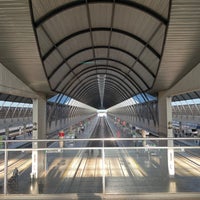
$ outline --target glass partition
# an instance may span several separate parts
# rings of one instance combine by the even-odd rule
[[[37,194],[82,193],[130,194],[164,192],[176,193],[181,192],[200,192],[200,161],[199,157],[200,153],[199,138],[118,138],[110,138],[98,139],[94,139],[32,140],[22,140],[12,141],[12,143],[23,143],[25,144],[17,148],[10,148],[10,140],[2,141],[0,152],[0,193],[17,194]],[[41,158],[38,163],[38,177],[34,177],[33,171],[34,163],[34,157],[32,152],[36,152]],[[167,146],[168,141],[173,141],[173,145],[169,146]],[[37,144],[37,148],[32,148],[32,143]],[[90,145],[91,142],[98,142],[97,145]],[[17,177],[13,174],[16,174],[15,167],[18,171]],[[46,148],[39,148],[45,144]]]

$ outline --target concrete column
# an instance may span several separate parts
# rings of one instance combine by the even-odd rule
[[[26,129],[26,123],[25,125],[24,123],[23,128],[24,140],[26,137],[26,132],[27,134]]]
[[[158,108],[159,124],[159,136],[162,137],[167,137],[167,126],[168,120],[167,118],[171,117],[168,115],[167,117],[167,98],[164,93],[165,92],[160,92],[158,96]]]
[[[33,129],[32,138],[35,139],[46,139],[46,98],[36,98],[38,99],[33,99]],[[31,173],[32,177],[37,178],[38,178],[45,168],[45,155],[44,151],[42,151],[34,150],[34,148],[45,148],[46,146],[46,144],[41,142],[33,142],[32,147],[33,149],[32,154],[32,171]]]
[[[198,131],[197,137],[200,137],[200,125],[198,124],[196,128],[197,128],[197,133]],[[198,144],[200,147],[200,140],[198,140]]]
[[[171,101],[171,97],[166,97],[163,91],[160,93],[159,94],[158,102],[159,118],[159,129],[160,137],[166,137],[168,138],[173,137],[172,120],[172,110]],[[174,163],[174,150],[172,149],[168,149],[167,154],[167,158],[168,172],[170,176],[174,176],[175,172]],[[169,142],[163,142],[162,145],[165,145],[169,147],[173,147],[173,143],[175,143],[171,140],[167,141]],[[165,158],[165,155],[164,156]]]
[[[9,138],[9,127],[6,127],[5,130],[6,140],[10,139]]]
[[[182,134],[183,130],[182,122],[180,120],[179,125],[179,132],[178,137],[180,137],[184,136],[183,132]]]
[[[167,112],[167,136],[168,138],[173,137],[172,120],[172,110],[171,101],[171,97],[167,97],[166,99],[167,109],[166,108]],[[174,149],[168,149],[168,171],[170,176],[174,176],[175,175],[174,158]],[[169,140],[168,143],[168,147],[172,147],[174,146],[174,142],[173,140]]]
[[[147,135],[147,131],[143,129],[142,129],[141,133],[143,138],[145,139]],[[143,146],[146,146],[146,142],[147,141],[143,140]]]

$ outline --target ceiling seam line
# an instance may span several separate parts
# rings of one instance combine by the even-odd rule
[[[148,84],[147,86],[146,82],[144,82],[144,81],[137,72],[133,71],[132,71],[143,83],[148,89]],[[116,62],[119,64],[120,64],[128,68],[129,70],[130,67],[122,62],[121,61],[113,60],[115,59],[110,59],[111,61]],[[97,60],[106,60],[106,58],[97,58]],[[73,68],[75,69],[81,65],[79,63],[78,65]],[[71,72],[68,72],[65,77],[66,79],[67,77]],[[86,62],[91,61],[94,59],[89,59],[91,60],[86,60]],[[138,84],[137,85],[138,87]]]
[[[116,82],[119,82],[117,80],[119,79],[120,80],[121,80],[121,82],[118,83],[121,84],[122,84],[122,83],[126,85],[127,85],[127,86],[131,92],[132,90],[134,94],[134,90],[130,88],[126,82],[122,82],[122,81],[120,78],[117,79],[117,78],[116,77],[112,78],[109,79],[112,80]],[[95,82],[95,77],[93,78],[89,77],[91,78],[88,80],[84,80],[80,81],[82,82],[86,81],[87,82],[86,85],[90,80],[94,80]],[[80,90],[81,87],[80,87],[77,89],[75,90]],[[71,89],[71,93],[73,90],[74,89]],[[109,75],[114,76],[112,74]],[[76,88],[78,87],[73,87]],[[94,74],[93,76],[95,76]],[[115,80],[114,78],[115,78],[116,78]],[[81,86],[82,86],[82,85],[81,84]],[[69,88],[68,87],[68,89],[69,89]]]
[[[134,74],[137,75],[138,78],[142,81],[144,85],[148,88],[148,84],[147,86],[146,82],[144,82],[144,81],[137,72],[133,71]],[[128,68],[129,70],[130,67],[122,62],[121,61],[113,60],[115,59],[110,59],[111,61],[116,62]],[[95,60],[106,60],[106,58],[98,58]],[[75,66],[73,70],[80,66],[80,64],[79,64]],[[67,77],[71,72],[68,72],[65,76],[66,79]],[[94,59],[89,59],[91,60],[86,60],[85,62],[91,61]],[[136,82],[137,87],[139,87],[137,83]]]
[[[167,36],[169,29],[169,24],[170,23],[166,24],[166,27],[164,33],[165,31],[164,35],[164,38],[162,47],[160,56],[162,57],[164,55],[164,51],[167,40]],[[168,15],[167,19],[169,23],[170,20],[172,5],[172,0],[169,0],[168,9]],[[162,61],[160,58],[159,65],[159,66],[156,73],[156,76],[157,78],[161,67]],[[156,83],[157,79],[155,78],[151,88],[151,90],[153,89]]]
[[[91,41],[92,46],[93,56],[95,65],[96,67],[96,56],[94,46],[94,40],[92,30],[91,18],[90,11],[88,3],[88,0],[85,0],[86,4],[85,3],[86,6],[87,16],[89,28]],[[97,68],[96,70],[96,75],[97,73]],[[98,85],[98,80],[97,82],[97,87]],[[101,100],[101,97],[100,98]]]
[[[46,31],[44,27],[42,25],[42,28],[45,33],[49,39],[56,48],[56,49],[64,61],[64,58],[62,54],[58,48],[49,35]],[[71,69],[73,74],[76,78],[76,75],[72,69],[72,67],[70,66],[68,62],[65,62],[70,70],[71,72]],[[60,85],[64,79],[60,79],[60,80],[56,87],[52,89],[56,90]],[[50,81],[49,77],[47,77],[49,81]],[[45,66],[46,68],[46,65]]]
[[[84,88],[85,89],[80,92],[76,91],[78,92],[78,98],[81,98],[82,96],[86,96],[88,92],[89,90],[90,92],[92,88],[92,91],[93,89],[97,88],[93,86],[94,87],[89,87],[88,83]],[[121,90],[120,88],[120,92],[122,96],[124,96]],[[114,86],[113,85],[113,87],[114,87]],[[115,89],[116,89],[116,88],[115,87]],[[94,91],[95,91],[96,90],[94,90]],[[97,91],[96,92],[97,94]],[[93,93],[94,93],[95,92],[93,92]]]
[[[131,70],[132,70],[134,69],[130,69],[130,67],[126,64],[120,61],[109,58],[111,59],[108,59],[114,62],[118,62],[117,63],[126,67]],[[144,80],[142,78],[136,71],[132,71],[143,83],[148,89],[148,86]],[[97,60],[106,60],[106,58],[97,58]],[[86,61],[91,61],[92,59],[88,60]],[[77,65],[76,67],[78,67]]]
[[[68,3],[67,3],[56,8],[47,13],[34,22],[34,26],[37,28],[38,27],[42,24],[47,21],[54,16],[68,9],[75,8],[73,7],[84,5],[85,0],[80,0]],[[138,3],[125,0],[119,0],[115,3],[119,4],[129,6],[129,7],[137,9],[143,12],[148,15],[152,16],[152,17],[166,25],[168,24],[168,20],[153,10],[149,8]],[[101,0],[101,2],[106,3],[112,3],[112,0]],[[90,3],[101,3],[99,1],[95,0],[93,0],[90,2],[90,0],[86,2]]]
[[[118,85],[125,85],[124,88],[125,86],[129,89],[126,91],[129,91],[130,96],[129,96],[126,98],[131,97],[133,96],[130,94],[133,94],[131,93],[136,94],[136,93],[133,89],[129,87],[128,83],[124,82],[123,81],[122,79],[118,77],[118,78],[113,75],[113,74],[109,74],[111,77],[110,79],[108,80],[113,80],[113,82],[116,82],[120,84]],[[87,81],[86,85],[91,79],[92,80],[95,80],[95,77],[93,78],[90,77],[90,80],[85,80],[82,80],[82,82]],[[136,85],[135,88],[137,91],[137,93],[140,91],[137,87]],[[80,90],[81,87],[77,88],[79,89],[74,89],[77,90],[75,91]],[[72,88],[70,93],[74,90]],[[96,74],[92,75],[95,76],[95,75]],[[112,78],[112,75],[114,77]],[[118,81],[119,79],[120,81],[121,82]],[[74,88],[76,88],[75,86]]]
[[[91,86],[91,82],[95,82],[95,79],[90,79],[92,80],[87,81],[86,86],[85,84],[84,89],[79,88],[74,92],[74,96],[77,92],[79,95],[82,94],[84,91],[85,87],[88,87],[86,88],[87,90],[90,84]],[[119,85],[121,84],[116,81],[117,80],[111,79],[111,80],[116,82],[119,84],[117,84],[120,89],[121,86]],[[127,90],[127,91],[124,92],[130,94],[128,96],[132,94],[129,92],[133,90],[130,89],[130,91]],[[96,87],[94,85],[91,87]],[[114,82],[111,83],[114,85]],[[83,90],[80,92],[78,91]],[[122,88],[121,91],[123,91]],[[127,94],[125,95],[127,96]]]
[[[135,65],[137,61],[140,57],[146,48],[148,44],[149,46],[149,43],[153,38],[162,25],[161,22],[152,34],[148,41],[147,41],[145,46],[143,48],[140,53],[137,57],[137,60],[132,64],[131,68],[134,68],[134,64]],[[130,72],[131,71],[127,72],[130,73]]]
[[[115,0],[113,0],[112,7],[111,22],[110,27],[110,31],[108,43],[107,54],[107,59],[106,63],[108,67],[109,62],[108,58],[110,58],[110,47],[112,35],[112,30],[114,22],[115,8]],[[103,83],[103,85],[101,89],[99,84],[99,90],[104,90],[100,92],[102,93],[101,96],[102,94],[101,98],[101,105],[103,109],[104,101],[105,90],[106,80],[107,68],[106,66],[106,70],[104,79],[102,85]]]
[[[125,77],[126,73],[120,70],[121,69],[116,69],[115,67],[111,67],[113,68],[111,71],[118,73],[122,76]],[[136,84],[132,78],[128,76],[127,78],[129,82],[133,85],[136,90],[139,91],[137,88],[137,82]],[[76,80],[72,80],[72,78],[69,82],[67,89],[67,90],[74,84]],[[83,71],[80,73],[81,74],[77,76],[80,76],[86,74],[88,72],[92,71],[92,69],[88,70],[88,68],[84,70],[85,71],[87,71],[83,73]],[[101,66],[100,70],[103,69]],[[106,70],[106,66],[105,64],[105,68]]]
[[[62,58],[63,58],[63,57],[60,51],[57,46],[52,39],[45,29],[43,25],[42,28],[44,32],[53,45],[55,47],[55,51],[56,49]],[[70,70],[73,69],[69,66],[68,66]]]
[[[144,46],[146,45],[147,47],[151,52],[153,54],[158,58],[160,59],[161,55],[152,47],[149,45],[147,45],[146,41],[145,41],[141,38],[129,32],[127,32],[123,30],[115,28],[112,28],[112,32],[116,32],[116,33],[124,35],[133,39],[140,43]],[[90,32],[90,28],[86,29],[84,29],[77,32],[71,34],[63,38],[54,45],[57,47],[57,48],[65,42],[70,39],[80,35],[83,34]],[[98,27],[94,28],[91,28],[91,30],[92,32],[97,31],[110,31],[110,28],[104,27]],[[54,50],[55,49],[53,45],[42,57],[42,60],[45,60]]]
[[[137,57],[137,58],[133,63],[131,66],[131,69],[134,69],[135,64],[137,63],[140,57],[143,53],[147,46],[147,44],[148,46],[150,42],[161,27],[162,26],[161,22],[152,34],[148,41],[147,40],[146,44],[141,51]],[[127,73],[128,75],[130,73],[130,69]],[[159,67],[158,65],[157,68]],[[150,89],[150,86],[149,87]]]
[[[129,77],[129,78],[127,77],[127,78],[130,83],[133,84],[135,90],[139,91],[137,88],[137,84],[136,83],[134,83],[134,81],[131,79],[131,77]],[[72,85],[75,84],[75,80],[74,81],[72,81],[72,83],[70,83],[70,85],[67,87],[67,91]],[[120,73],[123,76],[127,75],[125,73]],[[85,75],[87,72],[84,72]],[[94,76],[95,74],[91,75]],[[117,70],[115,72],[117,72]],[[120,70],[118,70],[119,72]],[[116,76],[116,78],[118,77]],[[114,70],[113,70],[114,71]],[[109,74],[110,75],[110,74]],[[133,90],[133,89],[132,90]]]
[[[89,1],[85,0],[86,2],[87,17],[88,21],[90,35],[92,47],[94,60],[96,57],[94,47],[94,41],[92,31],[91,19],[89,7],[88,2]],[[96,62],[95,60],[95,64],[96,66]]]
[[[115,0],[113,0],[112,13],[111,20],[110,31],[108,43],[107,56],[108,59],[110,56],[110,47],[112,35],[112,31],[114,22],[115,8]],[[109,62],[110,61],[107,61],[107,66]]]
[[[52,72],[49,76],[50,77],[52,76],[53,72],[55,73],[64,63],[66,61],[70,59],[77,54],[82,52],[85,51],[92,49],[92,47],[86,47],[86,48],[79,50],[76,52],[75,52],[63,60]],[[123,52],[123,53],[127,54],[131,57],[136,60],[137,57],[132,54],[129,52],[123,49],[117,48],[119,47],[110,46],[110,49],[114,49],[114,50]],[[150,72],[150,70],[142,61],[138,59],[137,62],[144,67],[144,69],[148,71],[151,76],[155,78],[155,76],[151,70]],[[107,46],[94,46],[94,49],[99,48],[107,48]]]
[[[35,35],[37,50],[38,48],[39,57],[41,61],[43,70],[45,75],[47,79],[47,80],[50,90],[54,90],[53,89],[51,86],[50,82],[47,77],[47,73],[44,63],[42,59],[42,55],[41,48],[39,41],[39,34],[37,33],[37,29],[35,25],[35,20],[33,8],[33,4],[32,0],[29,0],[29,4],[30,16],[33,29],[34,37]]]

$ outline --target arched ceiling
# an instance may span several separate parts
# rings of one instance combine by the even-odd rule
[[[107,108],[131,97],[139,93],[149,91],[152,87],[156,77],[159,67],[166,35],[166,32],[169,19],[170,1],[155,1],[103,0],[99,1],[95,0],[64,1],[40,0],[35,1],[31,1],[31,6],[32,18],[45,73],[52,90],[58,93],[63,93],[77,100],[98,108]]]
[[[200,25],[200,0],[194,0],[101,0],[0,0],[0,62],[35,92],[44,94],[48,97],[60,93],[96,108],[107,108],[123,101],[139,93],[149,93],[153,95],[161,91],[171,88],[200,62]]]

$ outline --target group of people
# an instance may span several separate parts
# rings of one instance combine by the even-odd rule
[[[81,126],[77,128],[77,133],[79,134],[83,133],[85,129],[84,125],[81,125]]]

